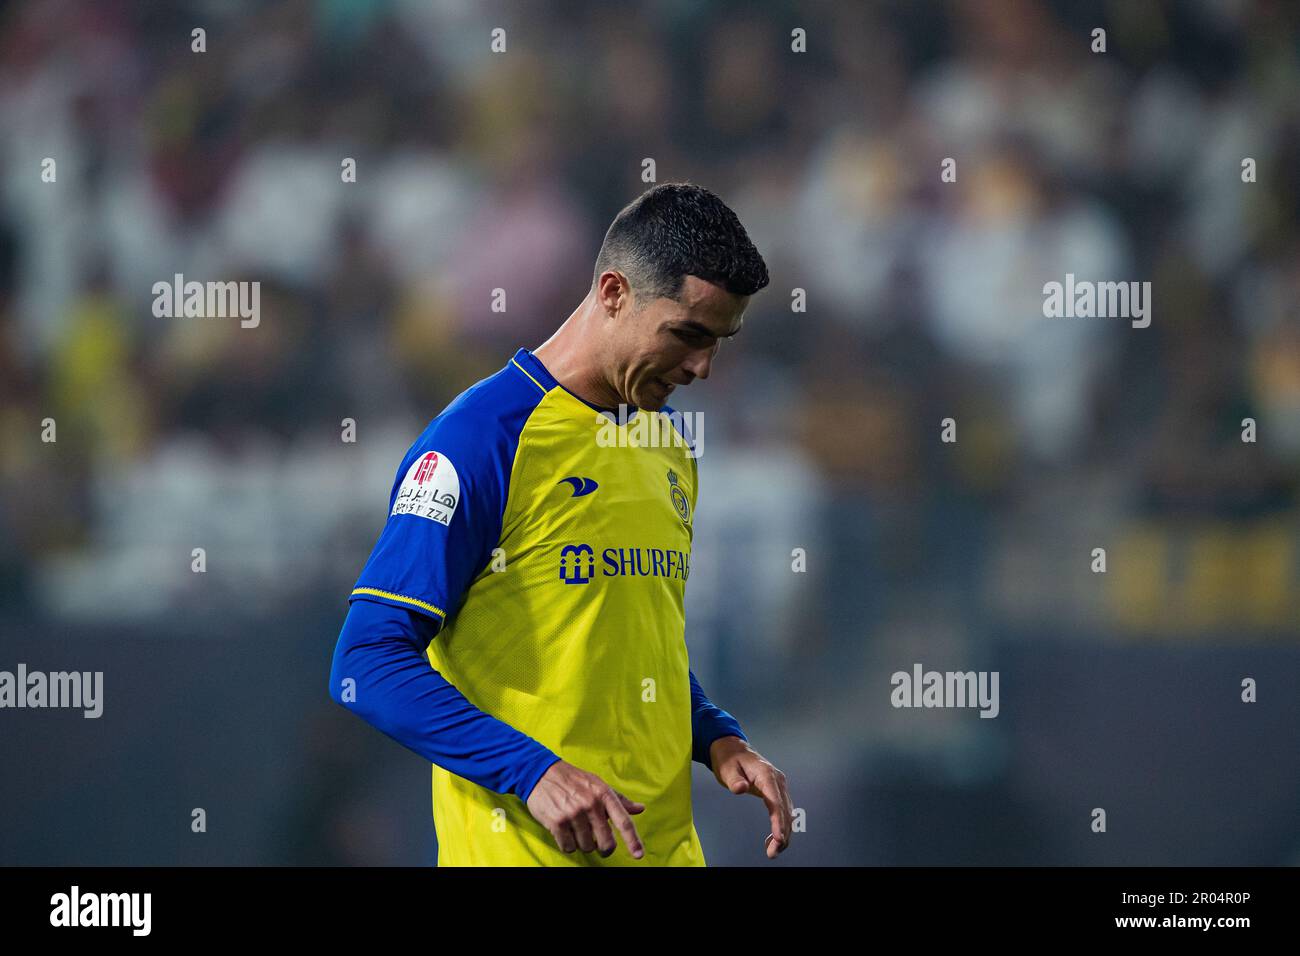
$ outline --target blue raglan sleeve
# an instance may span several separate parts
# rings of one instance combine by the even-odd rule
[[[494,791],[514,793],[525,801],[546,769],[560,758],[534,739],[478,709],[434,668],[424,654],[428,645],[456,611],[473,579],[486,567],[499,540],[517,429],[499,416],[477,413],[459,400],[429,425],[407,452],[397,470],[385,526],[349,597],[351,606],[336,645],[330,676],[330,696],[378,729],[435,764]]]
[[[692,714],[692,759],[712,769],[709,753],[711,744],[721,737],[732,735],[747,740],[738,723],[732,715],[713,704],[706,695],[702,687],[692,671],[688,671],[691,688]]]
[[[350,596],[413,609],[443,623],[452,615],[474,577],[486,566],[499,539],[515,444],[509,424],[490,414],[454,403],[414,441],[399,466],[389,499],[388,518]]]
[[[475,707],[429,663],[423,652],[438,627],[429,617],[414,610],[368,600],[356,600],[351,606],[335,648],[330,680],[331,697],[398,742],[440,767],[499,793],[514,793],[526,802],[539,779],[558,757],[539,742]]]

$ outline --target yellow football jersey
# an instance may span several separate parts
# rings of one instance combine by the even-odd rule
[[[631,817],[646,849],[642,860],[633,859],[621,840],[610,858],[580,851],[566,855],[516,795],[496,792],[433,765],[433,812],[439,846],[438,865],[705,865],[691,807],[692,692],[685,636],[684,594],[689,572],[698,472],[690,437],[673,411],[601,411],[560,386],[530,351],[521,348],[502,370],[461,394],[410,447],[393,485],[388,523],[351,596],[414,608],[445,623],[426,651],[431,664],[475,706],[527,734],[568,762],[597,775],[646,810]]]

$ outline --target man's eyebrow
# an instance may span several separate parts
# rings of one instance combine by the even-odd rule
[[[729,339],[735,336],[739,330],[724,336],[719,336],[705,325],[691,320],[685,320],[675,327],[680,329],[693,331],[709,337]]]

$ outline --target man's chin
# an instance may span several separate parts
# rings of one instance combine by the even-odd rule
[[[657,380],[653,380],[644,387],[640,395],[634,396],[637,407],[650,411],[660,411],[665,407],[674,389],[666,387]]]
[[[669,396],[664,390],[656,385],[650,385],[641,394],[633,396],[636,407],[648,411],[654,412],[662,410],[667,403]]]

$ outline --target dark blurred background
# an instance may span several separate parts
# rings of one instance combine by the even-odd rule
[[[687,635],[694,671],[788,779],[808,826],[777,864],[1300,864],[1300,521],[1300,7],[1284,0],[635,3],[305,0],[280,3],[45,1],[0,5],[0,669],[104,671],[104,712],[0,710],[0,864],[422,864],[435,860],[428,765],[330,702],[325,684],[348,593],[381,527],[395,470],[410,441],[459,391],[545,339],[585,295],[604,228],[644,188],[643,159],[654,158],[658,181],[691,180],[720,193],[747,226],[773,276],[709,378],[674,403],[706,417]],[[711,865],[761,864],[766,820],[759,801],[729,796],[697,765],[695,819]],[[890,675],[913,666],[1000,671],[1000,715],[890,707]],[[1042,284],[1065,276],[1153,283],[1153,321],[1043,318]],[[185,278],[261,282],[261,321],[154,317],[152,285]],[[1243,678],[1258,680],[1258,703],[1240,701]],[[943,418],[957,421],[958,442],[939,441]],[[1107,833],[1091,832],[1093,807],[1106,808]],[[207,833],[190,832],[193,808],[207,811]],[[41,182],[43,158],[57,160],[57,183]],[[1243,418],[1257,420],[1258,442],[1241,441]],[[357,182],[340,181],[343,158],[356,159]],[[57,421],[57,443],[40,441],[44,418]],[[792,30],[806,30],[807,53],[791,52]],[[206,53],[191,52],[193,28],[206,29]],[[507,289],[508,311],[491,311],[495,287]],[[505,29],[506,53],[489,50],[494,27]]]

